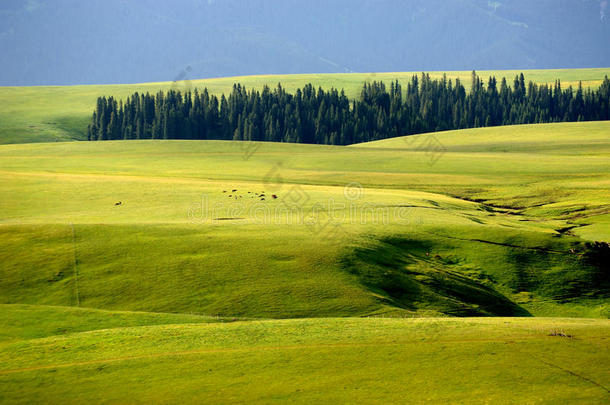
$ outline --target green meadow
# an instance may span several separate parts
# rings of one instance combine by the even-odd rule
[[[265,85],[273,87],[280,83],[289,91],[294,91],[309,83],[327,89],[333,87],[344,90],[349,97],[359,97],[364,82],[381,81],[388,83],[396,79],[406,84],[416,72],[391,72],[387,73],[318,74],[250,76],[168,82],[116,85],[48,86],[24,87],[0,87],[0,143],[50,142],[86,139],[86,130],[98,96],[112,96],[123,99],[135,92],[146,93],[155,93],[160,90],[176,89],[182,91],[207,88],[214,94],[229,94],[234,83],[240,83],[249,88],[261,89]],[[526,81],[551,84],[557,79],[561,79],[563,88],[570,86],[577,87],[581,80],[584,88],[597,88],[606,76],[610,76],[610,68],[599,69],[536,70],[514,71],[478,71],[479,76],[486,79],[490,76],[506,77],[511,85],[515,76],[523,71]],[[459,78],[466,87],[470,88],[471,72],[447,72],[447,77],[453,80]],[[432,79],[442,78],[443,72],[429,72]]]
[[[337,146],[215,141],[159,141],[54,142],[80,139],[96,97],[102,94],[124,97],[134,91],[152,91],[186,84],[159,83],[138,85],[19,88],[0,88],[0,233],[0,403],[175,403],[265,403],[274,402],[319,403],[606,403],[610,398],[610,306],[607,256],[596,242],[610,242],[610,121],[485,128],[417,135],[343,147]],[[411,73],[271,76],[194,81],[191,85],[225,93],[236,81],[253,88],[281,81],[290,90],[312,81],[316,85],[340,87],[354,97],[365,80],[409,79]],[[564,82],[595,86],[610,70],[526,71],[526,79],[546,84],[558,77]],[[448,74],[469,81],[469,71]],[[492,72],[510,77],[517,72]]]
[[[524,318],[375,319],[321,319],[143,326],[99,330],[5,343],[0,346],[0,378],[4,403],[71,403],[93,402],[116,403],[263,403],[278,402],[311,403],[511,403],[607,403],[610,380],[607,336],[610,332],[609,321],[564,319]]]

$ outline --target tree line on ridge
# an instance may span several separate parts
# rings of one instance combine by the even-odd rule
[[[234,84],[230,95],[211,95],[207,89],[182,92],[174,90],[152,94],[134,93],[123,101],[112,97],[99,97],[87,131],[87,140],[170,139],[267,141],[320,144],[345,145],[413,134],[458,129],[519,124],[606,120],[610,119],[610,81],[607,76],[598,89],[563,88],[559,79],[552,85],[530,83],[526,85],[523,74],[518,75],[510,86],[505,77],[499,82],[491,76],[486,83],[473,71],[471,88],[468,92],[458,78],[454,82],[446,77],[434,80],[427,74],[412,77],[404,87],[398,80],[391,82],[389,88],[382,82],[365,83],[358,98],[350,101],[343,90],[316,88],[310,83],[290,94],[279,84],[273,89],[266,86],[261,90],[248,90],[240,84]]]

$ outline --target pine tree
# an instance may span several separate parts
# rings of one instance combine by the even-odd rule
[[[414,75],[407,84],[405,95],[398,80],[391,82],[388,90],[383,82],[368,83],[363,86],[359,99],[350,101],[341,90],[316,88],[309,84],[289,95],[280,84],[273,90],[267,87],[261,93],[236,84],[228,98],[210,96],[207,90],[183,93],[172,90],[166,93],[159,92],[155,95],[135,93],[124,100],[99,97],[86,132],[88,140],[125,139],[241,139],[291,142],[347,144],[429,131],[509,124],[604,119],[610,118],[610,81],[606,78],[598,90],[583,90],[581,83],[576,91],[571,88],[562,91],[560,80],[552,86],[529,83],[526,90],[523,74],[516,76],[512,89],[503,77],[499,87],[495,77],[490,77],[486,84],[473,72],[471,92],[467,94],[461,82],[457,79],[454,84],[444,76],[439,80],[432,80],[428,74]]]

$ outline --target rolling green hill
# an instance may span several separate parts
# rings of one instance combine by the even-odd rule
[[[75,307],[59,306],[43,306],[14,304],[1,304],[0,323],[3,327],[0,333],[0,344],[22,340],[36,339],[40,338],[106,329],[173,324],[189,324],[237,321],[237,318],[208,317],[186,314],[172,314],[117,311],[108,311]]]
[[[249,76],[174,82],[133,84],[128,85],[76,86],[0,87],[0,144],[11,143],[48,142],[86,139],[86,130],[98,96],[110,96],[124,98],[135,92],[155,92],[172,88],[182,90],[207,87],[214,94],[229,93],[234,83],[240,83],[250,88],[261,89],[264,85],[275,86],[279,81],[288,91],[293,91],[309,83],[326,88],[334,87],[345,90],[349,97],[358,97],[363,83],[376,80],[389,82],[393,80],[408,81],[416,72],[389,73],[323,74]],[[534,70],[524,71],[527,81],[533,81],[537,83],[552,83],[559,78],[565,87],[571,85],[576,87],[581,80],[584,87],[596,87],[600,85],[604,77],[610,74],[610,69],[569,69],[565,70]],[[521,71],[479,71],[480,77],[485,78],[491,75],[506,77],[510,82]],[[448,77],[453,79],[458,78],[470,88],[471,72],[447,72]],[[441,78],[442,72],[431,72],[431,78]]]
[[[211,141],[149,141],[4,145],[0,149],[2,179],[0,297],[5,304],[72,305],[113,310],[193,313],[211,315],[279,318],[297,317],[358,316],[385,313],[403,316],[442,315],[532,315],[608,317],[606,269],[595,263],[600,252],[586,242],[610,241],[607,194],[609,178],[610,122],[601,122],[481,129],[410,137],[351,147]]]
[[[147,326],[100,330],[0,344],[0,403],[88,402],[129,403],[151,402],[258,403],[282,402],[309,403],[383,403],[408,401],[412,403],[535,403],[564,402],[589,404],[607,402],[610,380],[607,336],[610,332],[610,321],[536,318],[428,319],[410,320],[369,318],[365,319],[327,319]]]
[[[0,145],[0,403],[165,402],[380,402],[525,403],[604,403],[609,399],[608,340],[610,310],[607,250],[601,242],[610,242],[610,121],[488,128],[420,135],[346,147],[314,145],[211,141],[133,141],[37,143]]]

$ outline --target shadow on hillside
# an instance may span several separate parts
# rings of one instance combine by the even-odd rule
[[[411,311],[433,311],[452,316],[532,316],[529,312],[507,298],[493,288],[494,281],[487,275],[480,273],[475,275],[460,272],[454,259],[442,257],[434,253],[434,245],[430,242],[393,237],[385,238],[366,248],[357,248],[343,258],[343,266],[349,272],[357,276],[370,291],[381,296],[386,304]]]

